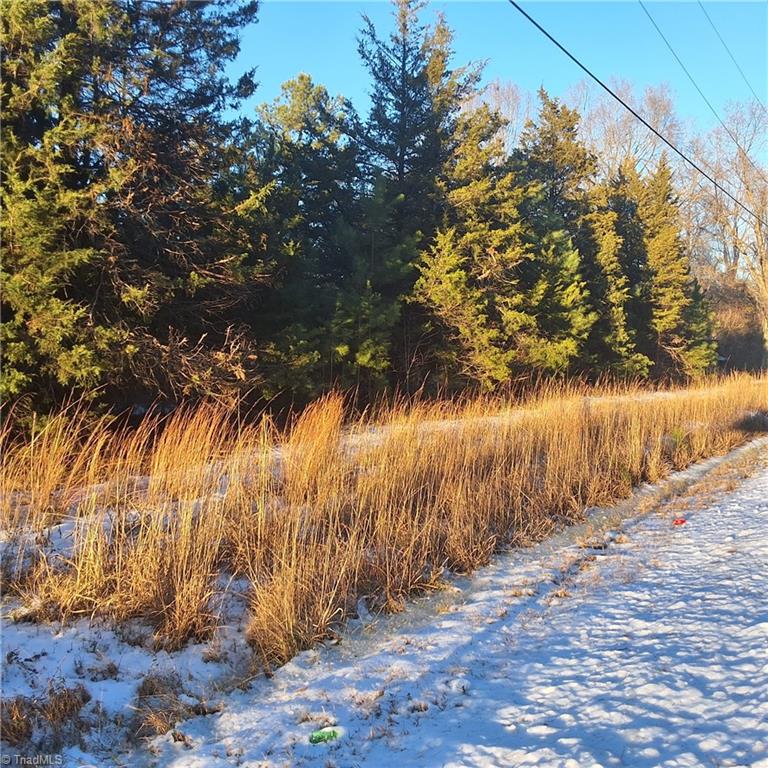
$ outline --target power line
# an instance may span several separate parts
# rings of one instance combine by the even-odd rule
[[[703,13],[737,69],[749,89],[762,109],[768,113],[768,109],[757,94],[722,36],[700,0],[698,0],[698,4]]]
[[[768,223],[746,206],[723,187],[712,177],[648,122],[598,77],[585,65],[571,53],[534,19],[514,0],[507,1],[518,11],[558,48],[604,90],[618,102],[646,127],[692,167],[711,182],[715,188],[719,190],[762,225],[768,228]]]
[[[704,93],[667,38],[664,34],[646,6],[643,0],[638,0],[639,4],[665,44],[711,111],[731,139],[754,169],[764,177],[762,170],[757,167],[739,141],[720,116],[712,104]]]

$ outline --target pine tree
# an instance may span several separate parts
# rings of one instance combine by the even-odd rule
[[[528,121],[521,136],[517,157],[521,160],[524,177],[541,185],[542,207],[547,214],[557,218],[557,223],[574,232],[578,221],[588,209],[587,194],[592,185],[597,168],[596,158],[579,139],[578,133],[580,117],[577,111],[564,105],[557,99],[551,98],[543,88],[539,91],[540,106],[537,119]]]
[[[415,286],[415,296],[439,322],[445,333],[439,357],[447,367],[487,388],[508,379],[516,355],[509,342],[520,325],[523,314],[516,270],[527,254],[518,209],[522,191],[515,186],[512,177],[499,164],[501,149],[500,119],[485,107],[463,113],[456,127],[457,143],[443,169],[442,179],[446,194],[446,218],[434,241],[423,254],[419,265],[420,277]]]
[[[233,177],[238,163],[237,128],[220,120],[221,113],[253,90],[250,74],[233,86],[223,76],[224,65],[238,53],[237,31],[255,18],[256,3],[233,0],[217,3],[150,3],[137,0],[8,0],[2,13],[2,181],[4,398],[34,392],[39,402],[62,396],[70,387],[83,391],[103,383],[114,398],[129,390],[174,396],[232,388],[247,377],[252,356],[239,326],[243,308],[266,270],[258,255],[259,223],[264,201],[262,190]]]
[[[394,0],[395,30],[388,39],[381,39],[370,19],[366,17],[359,41],[359,53],[373,81],[371,112],[365,124],[359,126],[358,133],[372,178],[380,174],[386,182],[389,195],[400,200],[393,223],[401,233],[409,235],[419,233],[425,240],[431,236],[441,212],[441,197],[437,184],[437,178],[450,147],[459,110],[477,85],[480,70],[471,67],[450,68],[452,34],[441,16],[433,27],[422,24],[419,16],[426,4],[421,0]]]
[[[412,293],[417,274],[415,267],[420,249],[432,241],[443,214],[444,196],[440,183],[442,168],[451,151],[459,112],[478,83],[479,69],[475,67],[451,67],[451,33],[441,16],[432,27],[422,24],[419,17],[424,4],[418,0],[394,0],[395,29],[388,39],[380,37],[371,21],[367,18],[359,40],[359,53],[373,80],[371,111],[366,122],[357,126],[356,137],[361,145],[369,190],[374,189],[390,219],[379,230],[374,249],[389,251],[377,260],[392,266],[383,283],[372,282],[372,291],[381,295],[385,303],[399,303],[398,322],[391,330],[391,377],[409,389],[411,380],[420,381],[431,364],[429,333],[418,304],[404,302]]]
[[[302,74],[283,85],[281,95],[270,104],[261,106],[252,147],[261,180],[269,180],[269,223],[265,234],[267,259],[275,266],[272,289],[252,317],[261,346],[267,396],[287,389],[297,398],[309,398],[329,388],[338,377],[339,350],[345,342],[332,331],[343,285],[353,268],[352,259],[346,248],[346,229],[362,215],[357,186],[357,147],[345,135],[352,108],[342,97],[332,98],[323,86],[316,85],[308,75]]]
[[[584,310],[584,286],[580,279],[578,254],[564,233],[531,226],[527,212],[537,211],[545,203],[541,185],[519,181],[504,160],[503,121],[485,107],[463,114],[456,128],[457,144],[444,172],[447,195],[447,218],[434,243],[423,256],[415,294],[440,321],[453,345],[454,363],[465,376],[487,388],[510,379],[514,373],[531,369],[549,373],[565,372],[577,354],[593,320]]]
[[[597,159],[586,147],[579,137],[580,114],[551,98],[542,89],[540,93],[541,107],[536,123],[530,122],[522,135],[520,155],[527,178],[541,183],[543,192],[542,226],[562,230],[570,236],[579,258],[579,273],[588,288],[583,310],[595,319],[578,354],[580,368],[591,371],[606,370],[621,376],[646,375],[651,362],[637,349],[637,339],[628,314],[632,293],[632,283],[624,268],[624,242],[619,230],[618,214],[611,209],[609,188],[596,182]]]
[[[648,291],[651,308],[651,327],[653,331],[655,373],[659,376],[697,376],[713,367],[716,360],[710,319],[702,295],[690,270],[690,261],[682,238],[680,217],[673,185],[672,170],[664,154],[655,170],[639,189],[638,214],[643,224],[649,274]]]
[[[341,285],[332,327],[336,354],[339,361],[339,379],[342,384],[355,386],[362,398],[372,399],[392,381],[395,330],[404,326],[402,321],[403,303],[402,286],[412,280],[413,254],[417,252],[416,235],[398,234],[391,226],[400,199],[391,200],[386,182],[379,178],[361,201],[361,213],[356,221],[345,225],[341,232],[341,242],[346,254],[347,272]]]
[[[256,151],[262,162],[262,177],[271,179],[269,253],[276,266],[277,286],[259,310],[257,324],[263,335],[269,394],[288,389],[296,396],[310,397],[334,385],[357,388],[362,397],[372,397],[386,386],[391,363],[392,332],[400,317],[401,305],[400,293],[415,247],[412,240],[396,232],[391,225],[399,200],[391,200],[391,191],[381,176],[368,188],[359,171],[360,150],[350,125],[357,118],[351,106],[343,98],[331,98],[323,87],[315,85],[306,74],[285,84],[280,98],[261,109],[261,129]]]
[[[108,401],[233,394],[241,387],[308,398],[338,383],[371,399],[387,386],[476,383],[489,389],[529,370],[550,374],[606,370],[618,375],[693,376],[713,366],[710,316],[688,265],[669,165],[665,159],[647,180],[627,161],[616,179],[598,183],[596,158],[579,138],[579,114],[541,91],[541,112],[526,127],[511,159],[503,147],[504,121],[479,100],[480,66],[454,67],[451,32],[441,16],[431,26],[420,21],[421,0],[395,0],[395,30],[383,38],[367,18],[358,43],[373,84],[371,113],[362,121],[349,103],[301,75],[286,84],[280,98],[261,109],[255,121],[224,119],[255,87],[251,72],[230,84],[223,71],[238,51],[238,31],[256,17],[256,3],[243,0],[159,3],[140,0],[7,0],[2,17],[2,331],[2,397],[33,394],[37,407],[102,385]]]
[[[588,265],[579,248],[579,240],[583,240],[584,217],[589,213],[587,194],[595,168],[595,159],[578,140],[578,114],[550,98],[542,88],[540,94],[541,106],[537,121],[529,121],[521,137],[520,149],[514,154],[514,164],[521,182],[535,190],[521,210],[537,239],[536,257],[526,265],[524,286],[534,304],[538,325],[542,338],[549,339],[549,344],[535,344],[531,350],[533,364],[545,370],[562,372],[573,368],[578,361],[585,359],[587,341],[598,317],[595,300],[591,297],[592,281],[587,287]]]
[[[637,332],[631,316],[631,301],[640,279],[633,285],[631,278],[632,242],[621,235],[620,213],[613,208],[612,188],[605,184],[594,187],[590,195],[591,210],[582,219],[582,249],[588,254],[587,261],[592,264],[590,285],[593,305],[598,319],[592,328],[589,343],[592,366],[605,369],[623,377],[645,377],[650,370],[651,360],[639,350]]]
[[[638,213],[639,199],[642,195],[643,183],[638,173],[634,162],[627,160],[622,165],[616,177],[609,182],[608,198],[610,210],[616,215],[615,228],[622,242],[619,254],[622,270],[628,281],[628,294],[625,306],[628,327],[634,339],[638,355],[642,355],[644,375],[650,372],[655,354],[655,341],[651,322],[650,279],[643,223]]]

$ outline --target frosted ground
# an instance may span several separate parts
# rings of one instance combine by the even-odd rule
[[[336,646],[304,652],[269,678],[258,677],[231,693],[233,681],[247,681],[248,669],[236,596],[228,607],[232,617],[213,644],[192,645],[175,654],[150,652],[139,625],[117,633],[84,621],[65,627],[10,622],[3,610],[3,695],[35,695],[54,682],[85,685],[92,699],[83,711],[82,746],[65,751],[66,765],[203,767],[208,766],[507,766],[768,766],[768,454],[765,439],[734,453],[724,465],[714,459],[642,492],[616,509],[592,513],[591,521],[535,548],[502,556],[471,579],[454,579],[451,588],[416,602],[400,616],[372,618],[361,602],[358,618]],[[219,712],[185,720],[135,753],[125,746],[142,677],[174,671],[179,684],[179,701],[189,712]],[[330,744],[310,745],[309,734],[323,726],[333,726],[342,736]],[[696,493],[686,498],[684,488],[699,477]],[[682,497],[661,505],[658,498],[679,493]],[[683,516],[687,523],[673,526],[673,518]]]

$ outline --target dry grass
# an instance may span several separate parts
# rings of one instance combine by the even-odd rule
[[[33,729],[34,709],[29,699],[20,696],[9,699],[0,699],[0,739],[13,746],[19,746],[28,742],[32,735]]]
[[[55,748],[80,730],[79,712],[91,698],[85,687],[79,684],[73,687],[58,686],[51,683],[44,695],[36,698],[17,696],[10,699],[0,699],[0,739],[13,746],[24,746],[31,742],[34,734],[38,732],[41,742]]]
[[[157,644],[170,648],[210,636],[217,623],[213,598],[233,575],[251,583],[248,636],[264,666],[278,664],[330,634],[365,594],[380,608],[396,611],[411,592],[438,587],[444,568],[467,572],[485,563],[497,549],[541,540],[557,527],[581,519],[584,508],[626,497],[634,486],[739,444],[765,421],[745,414],[768,410],[767,381],[742,375],[652,397],[634,390],[552,387],[531,397],[523,406],[496,400],[401,406],[346,426],[343,398],[333,395],[318,401],[283,431],[266,419],[256,424],[238,425],[222,407],[182,408],[166,421],[149,418],[135,431],[117,429],[105,419],[94,422],[78,411],[54,417],[27,443],[14,442],[9,431],[2,435],[2,527],[17,536],[15,564],[7,584],[41,617],[66,618],[99,614],[119,621],[138,616],[153,623]],[[72,551],[54,556],[46,546],[46,531],[58,523],[71,530]]]
[[[192,702],[188,696],[184,697],[181,680],[176,674],[149,673],[142,681],[137,690],[137,703],[135,707],[134,730],[136,736],[149,738],[166,733],[174,729],[178,723],[192,716],[208,714],[219,711],[219,707],[212,707],[202,702]]]

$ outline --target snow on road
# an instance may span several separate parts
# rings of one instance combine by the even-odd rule
[[[591,546],[574,543],[505,555],[458,589],[425,600],[400,616],[379,620],[374,627],[361,627],[337,647],[305,652],[274,675],[229,698],[222,713],[181,723],[177,733],[154,740],[150,764],[188,768],[223,766],[454,766],[550,766],[554,767],[627,766],[642,768],[697,766],[768,766],[768,460],[764,452],[759,470],[737,488],[686,514],[687,523],[674,527],[671,508],[628,521]],[[342,736],[329,744],[309,744],[313,729],[334,724]]]

